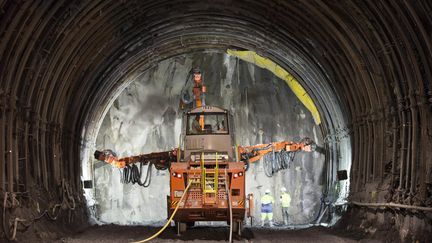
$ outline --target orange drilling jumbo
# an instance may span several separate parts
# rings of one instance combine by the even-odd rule
[[[266,156],[272,158],[281,153],[287,155],[293,154],[298,151],[312,151],[314,147],[314,142],[307,138],[298,143],[286,141],[250,146],[235,146],[232,117],[227,110],[205,105],[204,96],[206,89],[202,82],[200,71],[195,69],[192,73],[194,78],[193,93],[193,99],[185,99],[182,91],[181,106],[194,102],[193,108],[183,114],[181,139],[179,148],[169,151],[144,154],[123,158],[119,158],[110,150],[96,151],[94,155],[96,159],[106,162],[116,167],[125,169],[137,163],[154,165],[156,169],[170,169],[170,194],[167,198],[168,219],[171,215],[176,223],[178,233],[186,230],[186,225],[193,225],[195,221],[226,221],[233,224],[234,231],[240,231],[244,220],[245,216],[251,217],[253,201],[253,194],[246,195],[245,186],[246,171],[250,163],[255,162]]]

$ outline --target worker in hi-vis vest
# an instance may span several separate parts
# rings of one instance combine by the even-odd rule
[[[274,226],[273,225],[273,221],[272,223],[273,217],[273,208],[274,200],[273,196],[270,195],[270,191],[268,188],[265,192],[265,195],[261,197],[261,216],[262,224],[260,225],[264,226],[266,218],[268,219],[270,227]]]
[[[286,192],[286,188],[284,187],[281,188],[281,193],[280,200],[282,207],[282,213],[284,224],[284,225],[288,225],[288,220],[289,216],[288,212],[291,202],[291,196]]]

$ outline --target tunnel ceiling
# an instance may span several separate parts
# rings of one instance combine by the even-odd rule
[[[211,49],[248,49],[270,58],[297,76],[318,104],[321,115],[325,118],[321,128],[329,141],[337,142],[342,133],[351,138],[353,152],[352,183],[352,199],[364,199],[366,183],[389,181],[391,185],[378,201],[425,205],[429,196],[427,191],[431,175],[431,139],[431,108],[432,100],[431,77],[431,36],[431,1],[175,1],[54,1],[0,1],[0,69],[1,83],[0,158],[4,159],[0,181],[9,181],[1,186],[9,191],[22,190],[18,184],[27,184],[30,175],[47,187],[58,184],[65,177],[78,189],[80,149],[87,142],[82,140],[82,130],[91,125],[116,93],[134,76],[154,65],[159,61],[178,54]],[[348,123],[346,128],[328,127],[339,117],[332,117],[328,109],[330,102],[337,103]]]

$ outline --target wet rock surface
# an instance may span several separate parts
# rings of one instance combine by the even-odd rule
[[[319,126],[315,124],[310,113],[297,98],[285,82],[266,70],[221,52],[208,53],[194,53],[180,56],[161,62],[155,67],[145,72],[130,84],[117,98],[108,112],[102,124],[96,143],[97,148],[109,148],[117,152],[119,156],[128,156],[138,154],[169,150],[178,146],[181,127],[181,111],[178,107],[182,88],[191,89],[192,81],[186,82],[189,70],[194,67],[199,67],[203,74],[203,82],[207,87],[206,104],[226,108],[234,115],[237,145],[251,145],[276,141],[290,140],[298,142],[302,137],[311,137],[320,147],[324,143]],[[153,170],[151,186],[146,189],[135,185],[120,183],[120,170],[103,163],[95,161],[95,189],[91,196],[94,203],[90,208],[94,219],[98,224],[111,223],[123,225],[145,224],[150,225],[160,225],[166,218],[166,197],[169,193],[169,175],[167,171]],[[276,200],[274,215],[276,221],[282,220],[279,199],[280,187],[286,187],[292,198],[292,204],[290,210],[290,222],[294,224],[304,224],[315,220],[318,215],[324,184],[323,180],[324,156],[317,152],[310,153],[298,152],[288,169],[276,173],[271,177],[266,177],[262,163],[252,164],[246,174],[246,193],[254,193],[256,206],[265,189],[270,189]],[[260,215],[260,209],[257,205],[253,213],[257,219]]]

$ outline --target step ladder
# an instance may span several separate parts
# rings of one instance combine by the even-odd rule
[[[201,175],[202,193],[203,205],[213,205],[217,204],[218,194],[218,186],[219,169],[217,153],[216,154],[216,161],[214,169],[211,170],[206,168],[204,162],[204,153],[202,153],[201,158]]]

